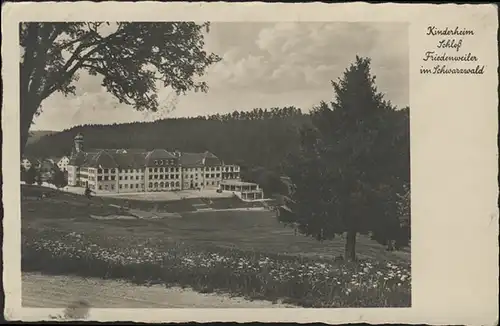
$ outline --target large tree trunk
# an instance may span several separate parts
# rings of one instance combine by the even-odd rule
[[[27,141],[29,137],[29,130],[32,123],[33,119],[41,104],[43,99],[47,97],[47,94],[43,95],[45,86],[41,79],[46,75],[45,67],[48,49],[58,34],[53,32],[53,26],[49,24],[37,23],[29,23],[27,29],[25,49],[25,54],[22,63],[20,63],[20,129],[20,152],[23,156]]]
[[[25,105],[21,102],[25,102],[21,100],[20,119],[20,151],[21,155],[23,155],[29,136],[29,130],[35,113],[38,108],[38,105],[34,106],[33,104],[29,105],[28,103],[24,103]]]
[[[20,119],[20,150],[21,158],[24,154],[24,152],[27,141],[29,137],[29,130],[31,123],[26,123],[26,120],[25,122],[21,116]]]
[[[357,232],[355,231],[348,231],[347,234],[346,242],[345,247],[345,259],[348,261],[355,261],[356,259],[356,250],[355,252],[356,240]]]
[[[41,100],[32,97],[35,97],[22,89],[20,91],[20,152],[22,157],[29,137],[29,130],[36,112],[41,104]]]

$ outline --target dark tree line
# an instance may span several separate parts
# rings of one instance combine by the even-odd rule
[[[198,116],[199,119],[223,121],[240,120],[263,120],[279,118],[286,118],[298,116],[302,115],[302,110],[291,106],[289,107],[280,108],[276,107],[269,109],[256,108],[250,111],[233,111],[232,113],[222,114],[218,114],[206,116]]]
[[[227,163],[236,163],[249,168],[261,167],[270,170],[279,172],[281,165],[287,154],[296,152],[299,148],[299,128],[303,125],[309,123],[309,115],[303,114],[299,109],[292,107],[285,108],[255,109],[249,112],[236,111],[225,115],[215,115],[204,117],[169,119],[152,122],[143,122],[109,125],[87,125],[75,127],[61,132],[43,137],[38,141],[27,146],[26,152],[33,156],[41,158],[45,157],[69,155],[73,145],[73,138],[78,132],[82,132],[84,136],[84,147],[88,149],[95,148],[139,148],[148,150],[159,148],[189,152],[203,152],[209,150]]]

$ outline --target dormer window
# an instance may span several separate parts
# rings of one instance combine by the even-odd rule
[[[162,159],[160,162],[160,165],[163,165],[164,163],[164,161]]]
[[[158,161],[156,159],[154,162],[155,165],[158,165]]]

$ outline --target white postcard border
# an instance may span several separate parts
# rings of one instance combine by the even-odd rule
[[[5,319],[26,321],[47,320],[49,315],[60,313],[58,309],[21,308],[20,245],[19,122],[18,22],[23,21],[125,21],[170,21],[174,20],[215,21],[397,21],[410,23],[410,87],[412,198],[412,308],[311,309],[118,309],[92,309],[90,319],[102,321],[183,322],[189,321],[280,322],[317,322],[338,323],[361,322],[377,323],[494,324],[498,317],[498,222],[497,145],[498,97],[497,8],[492,5],[452,5],[367,4],[363,3],[333,4],[198,3],[108,2],[48,3],[6,3],[2,9],[2,75],[4,82],[4,104],[2,108],[3,156],[2,164],[4,217],[4,238],[3,249],[4,263]],[[484,74],[479,76],[441,75],[423,75],[418,72],[426,49],[435,47],[436,38],[425,36],[425,30],[428,25],[470,28],[478,35],[467,39],[468,45],[486,67]]]

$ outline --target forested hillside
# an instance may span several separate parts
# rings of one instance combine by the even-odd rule
[[[258,109],[248,112],[240,112],[236,111],[230,114],[191,118],[169,119],[145,123],[140,122],[116,125],[88,125],[75,127],[56,134],[41,138],[38,142],[28,145],[26,153],[39,157],[68,155],[72,149],[73,137],[79,132],[83,132],[85,139],[85,148],[142,148],[146,149],[163,148],[171,150],[191,151],[196,152],[209,150],[228,163],[237,163],[251,167],[259,166],[274,170],[280,166],[287,154],[297,151],[299,146],[299,134],[298,129],[305,124],[309,123],[309,115],[302,113],[300,109],[292,107],[265,109]]]
[[[36,130],[34,131],[30,131],[28,140],[27,141],[28,144],[32,144],[36,142],[42,138],[43,137],[53,134],[57,133],[57,131],[43,130]]]

